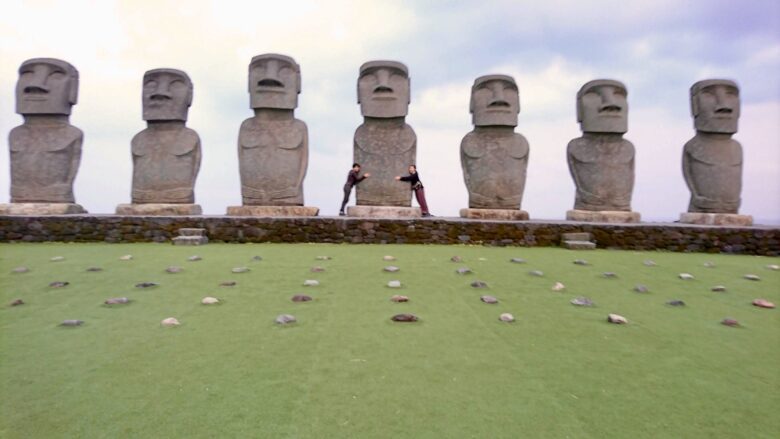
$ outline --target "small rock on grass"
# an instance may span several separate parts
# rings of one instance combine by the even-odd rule
[[[526,260],[522,258],[515,257],[510,259],[510,262],[515,263],[521,264],[526,263]]]
[[[759,281],[761,280],[759,276],[754,274],[745,274],[743,277],[744,279],[754,281]]]
[[[317,286],[319,285],[319,281],[315,280],[305,280],[303,284],[303,286]]]
[[[556,282],[551,289],[553,290],[551,291],[562,291],[565,289],[565,285],[564,284],[560,282]]]
[[[69,282],[65,281],[54,281],[56,282],[51,282],[49,285],[49,287],[54,288],[63,288],[69,285]]]
[[[462,275],[473,273],[471,269],[467,267],[461,267],[456,270],[456,273]]]
[[[55,256],[49,259],[51,260],[49,261],[53,262],[57,262],[65,260],[66,259],[62,256]]]
[[[298,320],[293,315],[287,314],[282,314],[278,316],[277,316],[275,320],[276,325],[277,324],[284,325],[294,323]]]
[[[119,260],[124,261],[129,261],[133,259],[133,256],[128,254],[129,255],[124,255],[120,257],[119,256]]]
[[[589,262],[585,260],[581,259],[577,259],[572,262],[576,265],[586,266],[589,265]]]
[[[709,261],[705,261],[707,262],[704,262],[703,266],[707,268],[715,268],[715,263]]]
[[[471,287],[476,288],[488,288],[488,284],[485,282],[480,280],[476,280],[470,284]]]
[[[10,306],[19,306],[25,304],[25,302],[21,299],[16,299],[10,303]]]
[[[383,255],[383,260],[386,261],[394,261],[397,259],[393,256],[389,255],[385,255],[384,257]]]
[[[260,256],[258,255],[254,255],[256,256],[253,256],[252,260],[257,261],[261,261],[264,259]]]
[[[382,269],[386,272],[390,272],[392,273],[400,271],[400,268],[396,266],[387,266]]]
[[[605,272],[601,274],[603,275],[602,276],[606,278],[617,278],[617,274],[613,272]]]
[[[726,287],[722,285],[716,285],[711,288],[711,291],[716,292],[724,292],[726,291]]]
[[[224,281],[219,284],[219,286],[226,287],[231,287],[236,285],[238,283],[235,281]]]
[[[693,280],[694,278],[694,276],[688,273],[681,273],[677,276],[682,280]]]
[[[775,264],[771,264],[766,266],[766,268],[770,270],[776,271],[780,270],[780,265]]]
[[[463,258],[460,256],[453,256],[449,259],[453,262],[454,262],[458,263],[463,262]]]
[[[69,320],[65,320],[60,323],[60,326],[67,327],[73,327],[80,326],[85,322],[81,320],[71,319],[67,319]]]
[[[498,299],[496,297],[488,295],[484,295],[480,297],[480,299],[481,301],[487,304],[496,304],[498,303]]]
[[[647,293],[649,292],[649,288],[645,285],[641,284],[636,284],[633,290],[638,293]]]
[[[627,324],[628,322],[626,318],[620,315],[616,314],[609,314],[607,318],[608,323],[619,324]]]
[[[291,300],[294,302],[307,302],[312,300],[312,297],[307,295],[301,294],[297,294],[293,296],[292,296]]]
[[[149,288],[158,286],[160,284],[153,282],[142,282],[135,285],[136,288]]]
[[[391,301],[398,303],[404,303],[409,301],[409,299],[407,296],[401,295],[394,295],[391,297]]]
[[[220,300],[214,297],[209,296],[202,298],[201,303],[204,305],[210,305],[219,304]]]
[[[588,298],[584,297],[576,297],[570,301],[571,304],[577,306],[588,306],[586,307],[594,306],[594,302]]]
[[[544,273],[542,271],[538,270],[533,270],[529,272],[529,275],[539,277],[543,277],[544,275]]]
[[[166,268],[166,272],[169,273],[173,274],[182,272],[184,270],[180,267],[176,266],[170,266]]]
[[[391,320],[397,322],[416,322],[418,321],[418,317],[413,314],[397,314],[393,316],[392,316]]]
[[[325,270],[325,268],[320,266],[315,266],[310,269],[310,272],[315,273],[324,272]]]
[[[330,260],[333,258],[330,256],[318,256],[317,255],[316,260]]]
[[[763,308],[771,309],[775,308],[775,304],[765,299],[756,299],[751,303],[755,306]]]
[[[126,304],[127,304],[131,301],[126,297],[115,297],[117,298],[111,298],[107,299],[104,303],[107,305]]]
[[[13,273],[17,274],[26,273],[30,271],[28,267],[20,266],[22,267],[17,267],[12,270],[12,274]]]
[[[250,269],[246,267],[235,267],[230,271],[233,273],[245,273],[250,271]]]
[[[514,316],[510,313],[503,313],[499,316],[499,320],[503,322],[514,322],[515,320]]]
[[[169,317],[169,318],[164,319],[161,321],[161,325],[165,327],[173,327],[178,326],[181,324],[180,323],[177,319],[173,317]]]
[[[198,255],[193,255],[189,257],[188,256],[187,261],[192,262],[201,261],[202,259],[202,257]]]
[[[657,265],[653,260],[647,260],[643,261],[644,266],[653,267]]]
[[[100,267],[89,267],[85,270],[88,272],[98,272],[102,271],[102,268]]]
[[[387,285],[388,287],[393,288],[401,288],[401,282],[397,280],[392,280],[387,283]]]
[[[675,300],[671,300],[666,302],[667,305],[674,306],[684,306],[686,305],[684,301],[682,300],[677,299]]]
[[[733,327],[741,327],[740,323],[736,320],[732,318],[724,318],[721,322],[721,324],[726,326]]]

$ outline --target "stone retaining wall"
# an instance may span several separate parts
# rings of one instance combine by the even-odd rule
[[[205,228],[210,242],[347,243],[478,244],[504,246],[559,246],[562,232],[591,232],[598,248],[749,254],[780,256],[780,226],[726,227],[683,225],[672,223],[613,224],[580,223],[565,221],[484,221],[455,218],[403,219],[368,219],[335,217],[265,218],[217,216],[156,217],[102,215],[70,215],[66,216],[0,216],[0,242],[41,242],[52,241],[75,242],[166,242],[177,236],[179,227]]]

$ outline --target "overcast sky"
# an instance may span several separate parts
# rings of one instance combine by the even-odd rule
[[[673,221],[687,209],[689,194],[681,174],[682,145],[694,135],[687,90],[697,80],[722,77],[736,80],[741,87],[742,113],[736,138],[742,143],[745,155],[741,213],[750,214],[763,223],[780,223],[780,5],[776,0],[519,1],[410,1],[388,0],[321,1],[62,1],[10,0],[0,15],[0,130],[6,138],[0,160],[0,203],[9,201],[8,131],[23,121],[14,111],[14,91],[19,63],[33,57],[61,57],[80,71],[79,101],[70,122],[84,131],[83,157],[75,185],[76,200],[92,213],[113,213],[116,205],[130,201],[131,173],[130,139],[146,126],[141,117],[141,79],[145,70],[168,66],[186,71],[194,82],[194,99],[187,124],[202,137],[203,160],[195,191],[205,214],[224,214],[227,206],[241,204],[236,142],[240,123],[252,115],[246,85],[250,57],[269,51],[293,56],[302,68],[302,90],[295,116],[308,124],[311,156],[304,186],[306,205],[320,207],[322,215],[336,215],[342,194],[341,189],[352,160],[352,135],[362,120],[355,95],[359,64],[372,59],[398,59],[410,68],[412,100],[407,121],[418,134],[418,164],[432,214],[453,217],[468,202],[458,155],[461,138],[473,128],[468,110],[470,87],[477,76],[493,73],[514,75],[520,89],[521,109],[517,130],[530,141],[528,176],[522,208],[534,219],[562,219],[574,203],[574,187],[566,163],[566,144],[580,134],[575,114],[575,95],[581,85],[594,78],[614,78],[628,85],[629,130],[625,137],[636,146],[636,181],[632,205],[647,221]]]

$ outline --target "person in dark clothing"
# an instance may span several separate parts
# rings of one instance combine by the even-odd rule
[[[421,182],[415,165],[410,165],[408,170],[410,175],[404,177],[396,176],[394,180],[402,181],[406,181],[410,183],[411,190],[414,191],[416,199],[421,208],[423,217],[428,217],[432,216],[429,211],[425,197],[424,188]]]
[[[343,188],[344,192],[344,196],[339,213],[340,217],[345,215],[345,207],[349,200],[350,194],[353,187],[358,184],[366,178],[370,177],[370,173],[364,173],[361,177],[360,172],[361,166],[357,163],[353,163],[352,169],[348,173],[347,181]]]

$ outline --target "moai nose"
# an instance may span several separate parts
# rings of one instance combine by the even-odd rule
[[[384,69],[379,69],[375,74],[378,82],[373,91],[376,93],[392,93],[393,91],[392,87],[389,86],[389,81],[390,73]]]
[[[599,110],[601,112],[607,111],[608,112],[618,112],[622,110],[622,106],[618,104],[615,94],[614,90],[610,87],[605,87],[601,92],[602,104]]]
[[[50,70],[46,65],[37,65],[33,70],[33,75],[28,85],[24,89],[24,93],[33,94],[45,94],[49,92],[49,89],[47,85],[47,80],[49,76]]]
[[[715,91],[715,99],[716,97],[715,106],[715,114],[729,114],[733,113],[733,109],[727,92],[724,87],[718,87]]]

